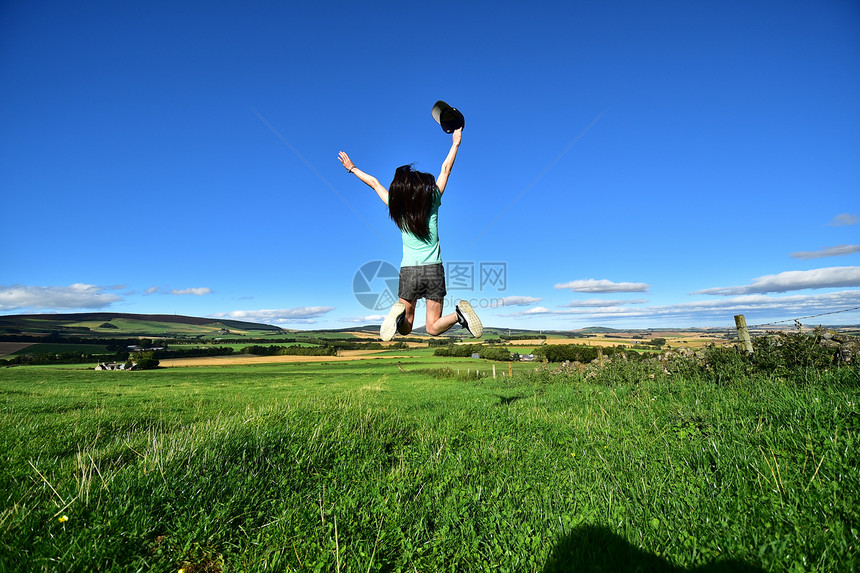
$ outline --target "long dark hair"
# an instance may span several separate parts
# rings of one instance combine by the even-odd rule
[[[393,181],[389,187],[388,205],[390,217],[402,231],[408,231],[420,239],[425,240],[430,239],[429,219],[436,185],[435,176],[415,170],[412,165],[404,165],[396,169]]]

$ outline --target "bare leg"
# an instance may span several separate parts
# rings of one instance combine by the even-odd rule
[[[382,341],[389,341],[397,334],[409,334],[412,330],[412,324],[414,320],[415,308],[415,301],[408,301],[401,298],[396,303],[391,306],[380,327],[380,337]]]
[[[442,317],[443,300],[434,300],[426,299],[427,306],[426,317],[426,329],[428,334],[435,336],[442,334],[459,321],[456,313],[451,313]]]
[[[399,301],[405,304],[405,321],[398,330],[398,334],[405,335],[411,333],[414,323],[416,304],[417,300],[409,301],[400,297]]]

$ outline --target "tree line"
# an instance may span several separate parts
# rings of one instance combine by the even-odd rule
[[[608,347],[599,347],[584,345],[569,344],[567,345],[544,345],[534,349],[533,354],[536,359],[546,359],[547,362],[563,362],[568,361],[572,362],[589,363],[596,359],[598,359],[601,353],[606,357],[611,357],[623,354],[629,359],[635,360],[641,358],[640,354],[622,346]]]
[[[533,350],[533,354],[536,359],[544,359],[548,362],[573,362],[588,363],[598,358],[601,352],[607,357],[617,356],[623,354],[629,358],[634,360],[642,358],[640,354],[621,346],[600,348],[592,346],[569,344],[567,345],[543,345]],[[472,344],[456,345],[450,344],[445,346],[438,347],[434,352],[434,356],[449,357],[470,357],[477,354],[479,358],[500,361],[510,361],[519,359],[519,354],[513,354],[504,347],[479,344]]]
[[[481,344],[452,345],[438,347],[434,352],[434,356],[449,357],[470,357],[477,353],[480,358],[499,361],[512,361],[512,354],[506,349],[498,346],[489,346]]]

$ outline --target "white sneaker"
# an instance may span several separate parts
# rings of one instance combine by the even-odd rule
[[[478,338],[482,336],[483,329],[482,324],[479,318],[468,301],[464,300],[461,300],[456,307],[456,311],[458,318],[458,323],[463,327],[469,330],[473,337]]]
[[[391,308],[388,314],[382,324],[380,330],[380,338],[384,341],[388,341],[392,339],[397,331],[398,319],[401,315],[405,315],[405,303],[398,301]]]

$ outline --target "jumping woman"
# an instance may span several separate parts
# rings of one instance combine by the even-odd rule
[[[468,301],[462,300],[457,304],[453,313],[442,316],[444,298],[447,293],[439,240],[437,219],[442,197],[454,164],[462,137],[462,128],[453,131],[452,145],[442,165],[439,177],[417,171],[409,164],[396,169],[393,180],[387,189],[374,177],[357,168],[345,152],[339,151],[339,160],[347,170],[373,189],[388,207],[389,215],[401,231],[403,244],[403,257],[399,276],[398,301],[391,308],[380,329],[380,336],[383,341],[391,340],[396,333],[407,335],[412,331],[417,299],[426,298],[426,332],[436,337],[457,324],[465,328],[477,339],[482,336],[482,323]]]

